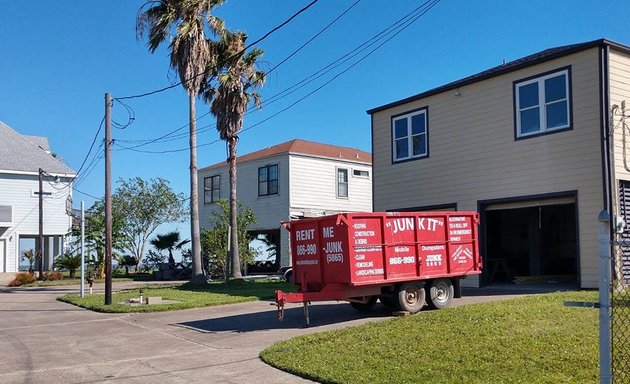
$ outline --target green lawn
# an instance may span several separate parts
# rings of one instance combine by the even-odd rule
[[[124,313],[129,312],[144,312],[167,311],[202,307],[268,299],[272,299],[276,290],[292,291],[294,286],[283,281],[271,280],[253,282],[243,281],[232,281],[227,284],[223,282],[211,282],[204,286],[199,287],[188,283],[180,286],[143,287],[143,297],[160,297],[164,300],[174,300],[178,303],[135,306],[126,305],[130,299],[139,297],[139,289],[116,292],[112,295],[112,305],[105,306],[103,294],[86,295],[83,299],[76,294],[70,294],[59,298],[59,300],[92,310],[102,312]]]
[[[294,374],[324,383],[423,383],[598,383],[598,310],[590,308],[572,308],[563,306],[563,301],[597,301],[597,292],[566,292],[525,297],[507,301],[478,304],[437,311],[423,312],[413,316],[370,323],[360,326],[299,337],[278,343],[260,353],[261,358],[271,365]]]

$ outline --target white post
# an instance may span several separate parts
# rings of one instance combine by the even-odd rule
[[[611,327],[610,304],[610,280],[611,276],[610,221],[610,215],[606,210],[602,210],[599,215],[598,219],[599,223],[599,255],[600,259],[599,300],[599,350],[600,372],[600,384],[610,384],[612,379],[611,368]]]
[[[85,241],[84,226],[85,222],[84,209],[84,203],[82,200],[81,205],[81,262],[80,285],[80,297],[82,298],[84,297],[85,267],[85,253],[84,255],[85,247]]]

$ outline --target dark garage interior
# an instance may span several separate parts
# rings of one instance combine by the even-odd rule
[[[544,205],[507,209],[493,209],[485,211],[485,231],[486,251],[484,277],[487,284],[502,282],[545,282],[549,281],[566,282],[577,282],[578,261],[577,252],[577,232],[575,203],[564,204]]]

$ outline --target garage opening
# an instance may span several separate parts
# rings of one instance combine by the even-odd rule
[[[552,281],[565,283],[577,282],[578,271],[576,209],[574,198],[543,202],[529,203],[523,203],[508,205],[488,205],[485,210],[485,228],[486,252],[485,281],[489,284],[501,282],[531,283]]]

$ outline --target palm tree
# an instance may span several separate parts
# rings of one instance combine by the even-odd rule
[[[29,263],[29,270],[28,270],[30,274],[34,274],[34,271],[33,266],[39,259],[39,253],[36,254],[33,249],[29,249],[22,252],[22,258],[27,260]]]
[[[136,267],[136,274],[138,269],[137,266],[138,265],[136,257],[128,255],[120,256],[122,255],[116,255],[116,259],[118,266],[126,268],[125,269],[125,276],[129,276],[129,268],[132,267]]]
[[[149,51],[153,54],[163,42],[170,41],[170,65],[178,74],[189,99],[189,135],[190,157],[190,204],[193,274],[192,279],[198,281],[205,280],[202,267],[200,240],[198,208],[198,192],[196,142],[196,123],[195,100],[200,91],[201,85],[207,74],[206,69],[216,67],[217,56],[210,41],[206,39],[206,27],[214,34],[223,34],[224,25],[222,20],[211,15],[211,10],[216,6],[221,4],[223,0],[157,0],[147,2],[140,8],[137,19],[137,30],[139,38],[146,34],[148,39],[147,43]]]
[[[231,258],[232,277],[241,278],[239,251],[238,247],[237,202],[236,185],[237,181],[236,168],[236,147],[238,139],[238,134],[243,124],[243,117],[252,98],[257,107],[261,107],[260,95],[253,90],[262,85],[265,79],[265,74],[257,68],[257,61],[264,51],[257,49],[253,49],[246,54],[245,49],[246,34],[241,32],[232,33],[227,31],[218,45],[218,49],[223,67],[217,77],[218,87],[211,87],[207,81],[204,85],[203,96],[211,105],[211,112],[217,119],[217,129],[222,140],[226,142],[228,150],[230,193],[229,200],[230,204]]]
[[[58,257],[54,261],[54,267],[61,269],[67,269],[69,272],[69,278],[74,279],[76,276],[76,270],[81,267],[81,257],[79,253],[74,255],[67,253],[63,255]]]
[[[172,270],[175,266],[175,261],[173,255],[173,250],[176,249],[180,250],[186,244],[191,241],[186,239],[187,240],[180,241],[180,235],[178,231],[174,231],[163,235],[158,235],[153,239],[149,242],[159,251],[167,250],[169,254],[168,262]]]

